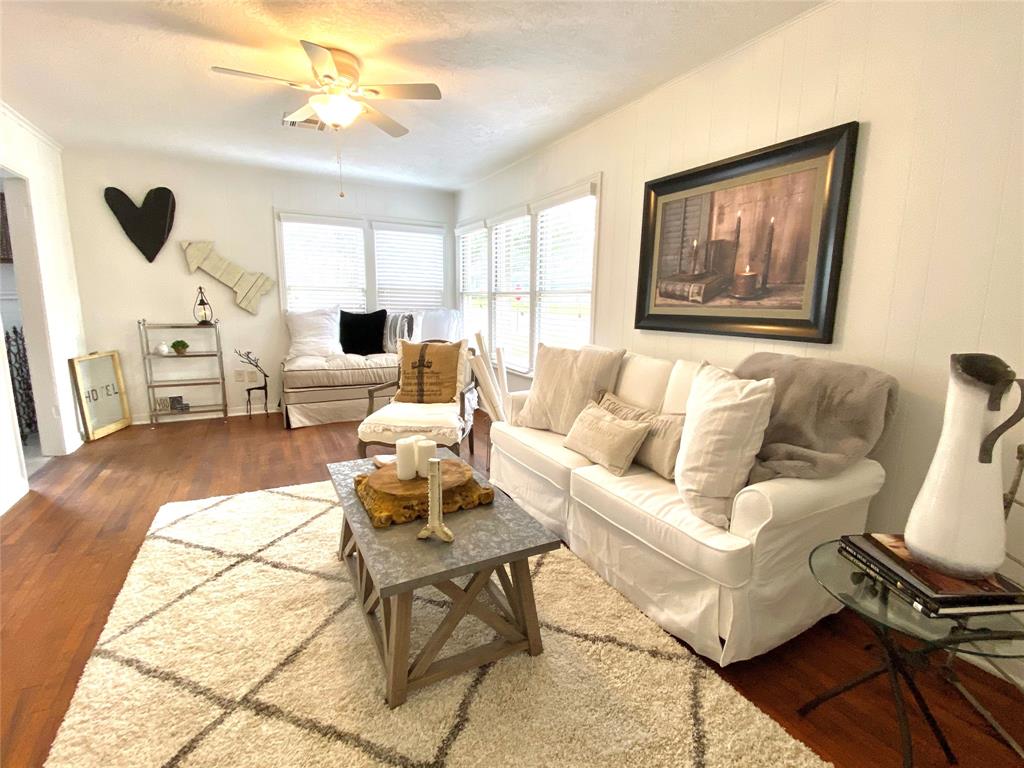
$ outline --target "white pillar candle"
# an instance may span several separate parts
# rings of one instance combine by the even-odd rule
[[[436,458],[436,453],[437,445],[436,441],[421,438],[416,441],[416,456],[417,472],[420,477],[427,478],[429,473],[430,460]]]
[[[416,478],[417,472],[416,444],[419,439],[418,437],[405,437],[397,440],[395,444],[397,460],[397,476],[399,480],[410,480]]]

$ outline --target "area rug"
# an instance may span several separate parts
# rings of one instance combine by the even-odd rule
[[[392,711],[384,704],[382,672],[344,566],[335,558],[342,514],[332,484],[325,482],[166,505],[159,510],[82,676],[47,762],[49,768],[106,766],[302,766],[424,766],[823,766],[822,761],[665,633],[565,549],[532,560],[544,650],[537,658],[519,654],[411,693],[406,704]],[[413,649],[424,641],[445,611],[446,597],[424,589],[413,605]],[[491,629],[471,616],[459,626],[450,651],[494,639]]]

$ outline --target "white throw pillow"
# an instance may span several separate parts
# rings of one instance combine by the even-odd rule
[[[770,415],[775,389],[774,379],[756,380],[742,380],[727,371],[712,365],[704,365],[696,374],[688,397],[679,453],[676,460],[674,477],[678,491],[693,514],[710,523],[723,528],[728,528],[733,497],[745,484],[761,446]]]
[[[311,356],[329,357],[344,354],[340,339],[340,308],[335,307],[304,312],[287,311],[286,319],[291,340],[288,357]]]
[[[590,401],[594,401],[614,386],[625,350],[588,346],[578,349],[551,347],[541,343],[537,350],[533,382],[526,402],[517,417],[516,425],[551,431],[566,436],[578,416]]]

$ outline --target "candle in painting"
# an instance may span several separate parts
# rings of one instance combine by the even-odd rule
[[[735,233],[734,238],[736,245],[738,251],[741,229],[741,212],[738,212],[736,218]]]
[[[761,281],[761,289],[763,290],[767,288],[768,279],[771,262],[772,250],[774,234],[774,224],[775,216],[770,219],[764,256],[763,271]]]
[[[695,238],[692,243],[691,258],[691,272],[696,272],[697,252],[697,246],[698,242]]]
[[[734,276],[733,287],[733,295],[739,298],[752,298],[756,296],[758,292],[758,281],[759,273],[752,270],[748,263],[744,272],[739,273]]]

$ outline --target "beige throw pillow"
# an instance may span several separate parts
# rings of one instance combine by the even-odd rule
[[[693,514],[708,522],[723,528],[729,525],[733,497],[745,484],[761,445],[770,414],[775,390],[774,380],[741,380],[729,372],[711,365],[704,365],[696,375],[687,402],[680,448],[675,468],[675,481],[678,490]]]
[[[415,343],[399,340],[400,387],[393,399],[398,402],[421,403],[452,403],[458,396],[461,367],[463,363],[463,352],[466,342],[446,343]]]
[[[600,402],[600,406],[619,418],[649,422],[651,427],[635,458],[635,462],[654,471],[668,480],[673,480],[675,464],[679,449],[684,420],[684,414],[660,414],[628,403],[611,393],[606,393]]]
[[[646,421],[620,419],[597,404],[591,402],[578,415],[564,441],[565,446],[607,469],[615,475],[621,476],[628,470],[651,425]]]
[[[538,344],[533,383],[526,402],[517,417],[516,425],[552,431],[565,436],[572,427],[577,417],[588,403],[598,399],[603,392],[613,389],[625,350],[588,346],[578,349],[557,348]]]

